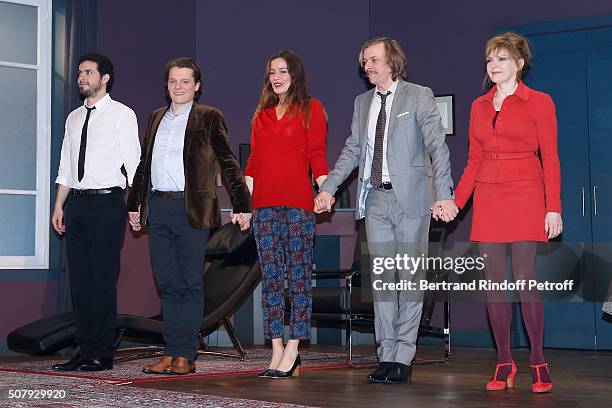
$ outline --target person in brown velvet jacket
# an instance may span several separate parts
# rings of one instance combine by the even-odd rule
[[[151,114],[142,148],[142,153],[128,201],[129,223],[135,231],[148,224],[149,229],[151,262],[160,291],[164,324],[165,352],[160,361],[144,367],[143,372],[151,374],[186,374],[194,372],[198,346],[197,334],[201,324],[204,303],[202,274],[206,245],[210,228],[220,227],[221,219],[216,183],[218,167],[232,197],[233,210],[230,218],[244,230],[249,228],[251,213],[250,194],[238,162],[229,145],[225,121],[219,110],[195,102],[200,93],[201,71],[192,59],[178,58],[167,62],[165,75],[170,105],[156,110]]]

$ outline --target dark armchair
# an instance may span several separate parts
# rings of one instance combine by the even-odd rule
[[[367,248],[367,240],[363,222],[358,223],[358,237],[355,248],[353,263],[349,270],[320,270],[313,271],[313,280],[340,280],[340,287],[313,287],[313,310],[312,321],[335,322],[345,328],[345,337],[347,357],[347,364],[353,368],[353,344],[352,333],[354,329],[366,328],[372,330],[374,326],[374,313],[372,300],[363,295],[367,292],[361,289],[361,280],[362,262],[367,264],[367,258],[362,252],[362,248]],[[441,358],[428,360],[420,359],[416,360],[413,364],[421,364],[442,363],[448,361],[451,352],[450,333],[450,306],[448,291],[439,293],[433,292],[424,292],[423,309],[420,325],[419,335],[441,338],[444,344]],[[442,227],[432,226],[429,235],[429,256],[442,256],[443,248],[446,241],[446,229]],[[443,317],[442,327],[432,326],[432,318],[437,301],[442,301]],[[431,282],[439,282],[447,279],[447,270],[427,270],[427,279]]]

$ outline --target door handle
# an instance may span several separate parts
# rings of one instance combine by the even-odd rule
[[[597,191],[598,187],[599,186],[595,185],[593,187],[593,191],[594,209],[594,215],[597,215]]]
[[[582,192],[582,215],[584,218],[585,214],[585,190],[584,185],[581,190]]]

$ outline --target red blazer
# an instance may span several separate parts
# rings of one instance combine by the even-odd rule
[[[554,103],[548,94],[530,89],[520,80],[516,91],[505,99],[498,115],[495,129],[492,122],[496,112],[493,106],[494,87],[486,94],[476,99],[473,103],[471,109],[469,129],[469,150],[468,161],[455,193],[456,204],[462,208],[472,194],[476,182],[489,183],[500,183],[510,181],[534,179],[544,179],[546,212],[561,212],[560,186],[561,180],[557,146],[557,125]]]

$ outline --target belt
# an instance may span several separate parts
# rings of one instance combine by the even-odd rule
[[[183,199],[184,197],[184,192],[182,191],[161,191],[155,190],[152,192],[153,196],[154,196],[162,198],[173,199]]]
[[[116,193],[122,193],[123,189],[120,187],[110,187],[112,188],[96,189],[72,189],[71,192],[72,196],[93,195],[107,194]]]
[[[393,189],[392,183],[388,182],[384,183],[383,183],[378,187],[376,188],[379,189],[389,190]]]
[[[516,159],[527,158],[532,157],[537,155],[537,152],[534,151],[530,152],[524,152],[504,153],[500,153],[483,151],[483,158],[491,160],[501,160]]]

